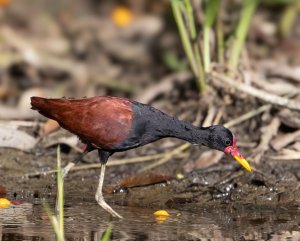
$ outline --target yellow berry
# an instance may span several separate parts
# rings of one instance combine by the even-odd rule
[[[170,216],[170,214],[165,210],[159,210],[153,213],[153,214],[157,216]]]
[[[132,11],[129,8],[125,7],[117,7],[113,9],[112,16],[111,15],[112,20],[117,26],[121,27],[125,27],[129,25],[133,21],[134,15]]]
[[[11,202],[7,199],[5,198],[0,198],[0,208],[5,208],[9,206]]]

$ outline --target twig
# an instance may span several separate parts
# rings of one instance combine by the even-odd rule
[[[205,119],[202,124],[202,126],[206,127],[207,126],[211,125],[216,114],[216,108],[214,106],[210,106],[208,110],[208,112]]]
[[[166,154],[164,153],[160,153],[162,154],[158,154],[140,157],[131,158],[118,160],[112,160],[106,164],[108,165],[106,166],[113,166],[126,164],[130,164],[148,161],[154,160],[162,157]],[[94,164],[89,164],[77,166],[73,167],[70,171],[91,169],[96,168],[100,168],[102,164],[98,163],[92,163]],[[47,171],[46,171],[31,173],[26,174],[22,177],[29,177],[41,175],[45,175],[55,173],[58,171],[56,170],[49,170]]]
[[[163,164],[167,162],[173,157],[179,154],[191,146],[191,144],[190,143],[186,143],[172,150],[171,152],[167,153],[166,154],[164,157],[157,162],[150,164],[146,166],[140,170],[139,171],[139,172],[143,172],[154,168]]]
[[[215,125],[219,124],[222,117],[224,113],[224,109],[223,108],[221,109],[217,112],[213,121],[212,124]]]
[[[228,128],[236,125],[253,117],[259,114],[267,111],[270,110],[271,106],[272,105],[268,105],[270,104],[262,106],[257,109],[250,111],[245,114],[240,116],[237,118],[230,121],[223,125]]]
[[[237,82],[226,76],[218,73],[214,71],[211,75],[214,82],[216,80],[222,82],[223,86],[225,83],[232,87],[250,95],[258,98],[262,100],[275,105],[282,106],[287,108],[296,110],[300,110],[300,103],[295,101],[290,100],[287,98],[281,97],[258,89],[252,86],[242,83]]]
[[[268,126],[264,127],[262,133],[260,142],[253,152],[254,154],[251,159],[256,163],[259,163],[261,159],[264,154],[268,149],[270,143],[274,135],[275,136],[277,134],[279,126],[280,126],[280,122],[279,118],[275,117],[276,118],[273,118],[271,122]]]
[[[291,160],[300,160],[300,154],[298,151],[298,153],[283,155],[269,156],[268,158],[272,160],[279,160],[280,162],[284,160],[286,161]]]

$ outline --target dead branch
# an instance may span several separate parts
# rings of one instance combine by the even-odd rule
[[[280,126],[280,122],[279,118],[275,117],[276,118],[273,118],[270,124],[262,129],[262,133],[260,142],[253,152],[254,154],[251,159],[256,163],[259,163],[262,157],[269,147],[269,145],[274,135],[275,136],[277,134],[279,126]]]
[[[287,98],[281,97],[258,89],[254,87],[234,80],[228,77],[223,74],[220,74],[216,72],[212,72],[211,76],[213,81],[221,82],[223,85],[226,84],[238,90],[255,97],[260,99],[266,102],[270,103],[274,105],[282,106],[287,108],[296,110],[300,110],[300,103],[292,100],[290,100]]]

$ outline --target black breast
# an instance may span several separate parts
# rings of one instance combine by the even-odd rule
[[[166,114],[155,108],[149,105],[143,104],[137,102],[133,102],[132,108],[134,112],[134,116],[133,120],[132,127],[129,134],[127,139],[124,142],[117,146],[117,151],[121,151],[130,149],[150,143],[162,138],[166,137],[165,132],[164,134],[165,126],[169,123],[172,118]]]

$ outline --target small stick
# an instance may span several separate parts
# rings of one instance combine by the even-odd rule
[[[255,151],[253,151],[254,154],[251,159],[256,163],[259,163],[261,159],[264,154],[268,149],[270,143],[274,135],[275,136],[276,135],[281,122],[280,122],[279,118],[275,117],[274,117],[269,125],[265,126],[262,131],[263,134],[262,134],[259,145],[255,148]]]
[[[300,160],[300,154],[299,152],[297,153],[293,153],[285,155],[269,156],[268,158],[272,160],[281,160],[279,161],[283,160],[281,161],[286,160],[286,161],[291,160]]]
[[[289,100],[288,98],[281,97],[261,90],[249,85],[243,84],[245,83],[240,83],[224,75],[220,74],[216,72],[212,72],[211,76],[214,77],[211,79],[216,80],[222,82],[223,85],[225,83],[232,87],[252,96],[256,97],[262,100],[275,105],[282,106],[287,108],[296,110],[300,110],[300,103],[296,101]]]
[[[260,107],[257,109],[250,111],[239,117],[230,121],[225,124],[223,125],[228,128],[234,126],[251,118],[255,116],[260,114],[261,113],[265,112],[271,109],[271,105],[267,104],[269,105],[264,105]]]
[[[163,154],[158,154],[140,157],[131,158],[119,160],[112,160],[106,164],[108,165],[106,166],[112,166],[124,164],[130,164],[142,162],[149,161],[165,156],[165,153],[161,153]],[[89,164],[77,166],[73,167],[70,171],[77,170],[82,170],[96,168],[100,168],[102,164],[98,163],[93,163],[95,164]],[[58,171],[56,170],[48,170],[50,171],[46,171],[31,173],[23,175],[26,177],[30,177],[33,176],[50,174],[55,173]]]
[[[214,106],[210,106],[208,110],[208,112],[205,119],[202,124],[202,126],[205,126],[203,127],[211,125],[216,114],[216,108]]]
[[[186,143],[174,149],[170,152],[166,153],[165,157],[164,157],[157,162],[150,164],[146,166],[140,170],[138,171],[140,172],[144,172],[150,169],[152,169],[163,164],[167,162],[173,157],[179,154],[183,151],[190,147],[191,145],[190,143]]]

